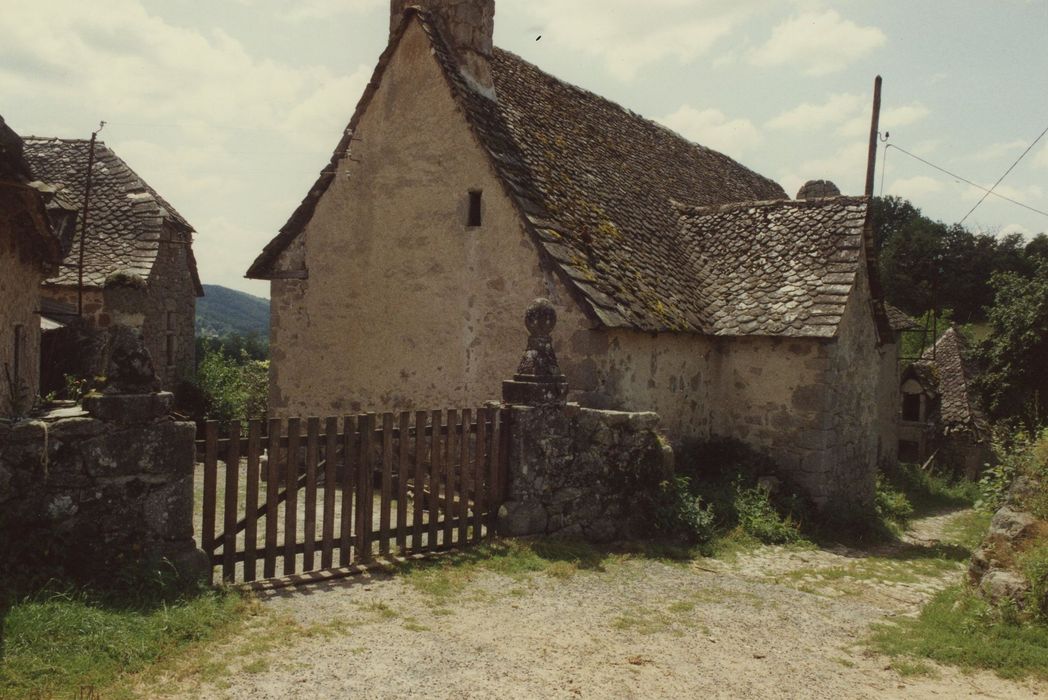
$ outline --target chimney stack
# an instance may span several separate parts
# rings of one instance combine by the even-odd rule
[[[435,23],[443,38],[455,55],[462,73],[484,94],[490,97],[494,97],[490,60],[492,55],[495,6],[495,0],[391,0],[391,33],[398,27],[405,12],[414,9],[426,12]]]

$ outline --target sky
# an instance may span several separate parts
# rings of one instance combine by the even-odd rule
[[[589,89],[733,158],[780,183],[791,196],[809,179],[832,179],[845,194],[863,193],[874,76],[884,76],[881,128],[892,148],[880,150],[875,192],[906,197],[930,216],[952,224],[963,219],[985,193],[958,178],[990,188],[1048,125],[1048,0],[497,0],[495,43],[562,79]],[[197,231],[195,249],[203,281],[268,297],[268,284],[242,278],[253,259],[283,225],[326,165],[386,43],[389,0],[0,0],[0,113],[19,134],[86,139],[105,120],[100,137],[186,218]],[[1048,142],[1044,136],[995,191],[1028,207],[1048,213]],[[997,235],[1048,232],[1048,216],[991,195],[965,221],[965,226]]]

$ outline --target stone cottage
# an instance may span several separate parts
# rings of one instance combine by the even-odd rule
[[[990,425],[979,398],[970,388],[976,372],[965,337],[954,327],[947,329],[935,344],[924,352],[921,359],[902,371],[898,458],[904,461],[922,463],[933,458],[935,463],[969,478],[975,478],[984,465],[992,460]]]
[[[31,407],[39,391],[39,367],[41,326],[40,311],[40,286],[45,277],[54,273],[61,258],[59,241],[52,228],[43,196],[32,186],[33,176],[23,153],[23,140],[0,118],[0,301],[0,418],[22,413]]]
[[[565,83],[492,44],[493,0],[392,1],[389,43],[328,166],[290,219],[252,265],[248,277],[271,280],[271,413],[280,416],[468,405],[498,397],[500,382],[512,374],[525,339],[519,316],[535,296],[552,299],[558,313],[557,352],[578,401],[588,406],[657,411],[673,439],[735,436],[771,454],[819,502],[841,507],[869,504],[877,460],[894,458],[897,379],[893,338],[876,291],[867,202],[818,185],[791,201],[779,185],[732,160],[583,89]]]
[[[84,239],[83,294],[83,317],[93,328],[106,328],[110,321],[103,299],[102,289],[106,279],[115,272],[134,273],[147,282],[142,295],[143,339],[165,388],[174,388],[182,377],[194,371],[196,298],[203,295],[192,247],[194,230],[185,219],[104,143],[96,142],[87,232]],[[75,202],[77,209],[83,208],[90,141],[85,140],[31,137],[25,140],[25,154],[37,177]],[[63,241],[63,260],[59,271],[44,282],[43,295],[49,316],[61,323],[77,318],[80,239],[79,225],[74,234]],[[62,352],[50,352],[52,356],[62,357]]]

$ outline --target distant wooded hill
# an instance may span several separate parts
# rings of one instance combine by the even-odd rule
[[[198,336],[223,337],[235,334],[246,336],[256,335],[262,340],[268,340],[270,304],[268,300],[235,290],[216,285],[203,285],[205,296],[196,300],[196,331]]]

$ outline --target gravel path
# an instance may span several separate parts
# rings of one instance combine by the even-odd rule
[[[268,594],[246,633],[209,651],[212,672],[153,677],[139,690],[146,696],[253,698],[345,697],[362,698],[584,698],[719,697],[732,698],[1037,697],[1048,689],[1006,681],[987,673],[967,674],[938,666],[932,676],[904,677],[892,670],[889,659],[865,653],[861,643],[871,624],[896,615],[914,614],[928,595],[957,579],[962,564],[950,561],[923,566],[907,547],[933,548],[950,514],[917,522],[909,543],[871,553],[765,547],[728,563],[706,560],[685,565],[635,558],[610,558],[595,570],[556,569],[515,579],[480,570],[465,571],[463,587],[449,596],[415,586],[406,577],[357,578]]]

